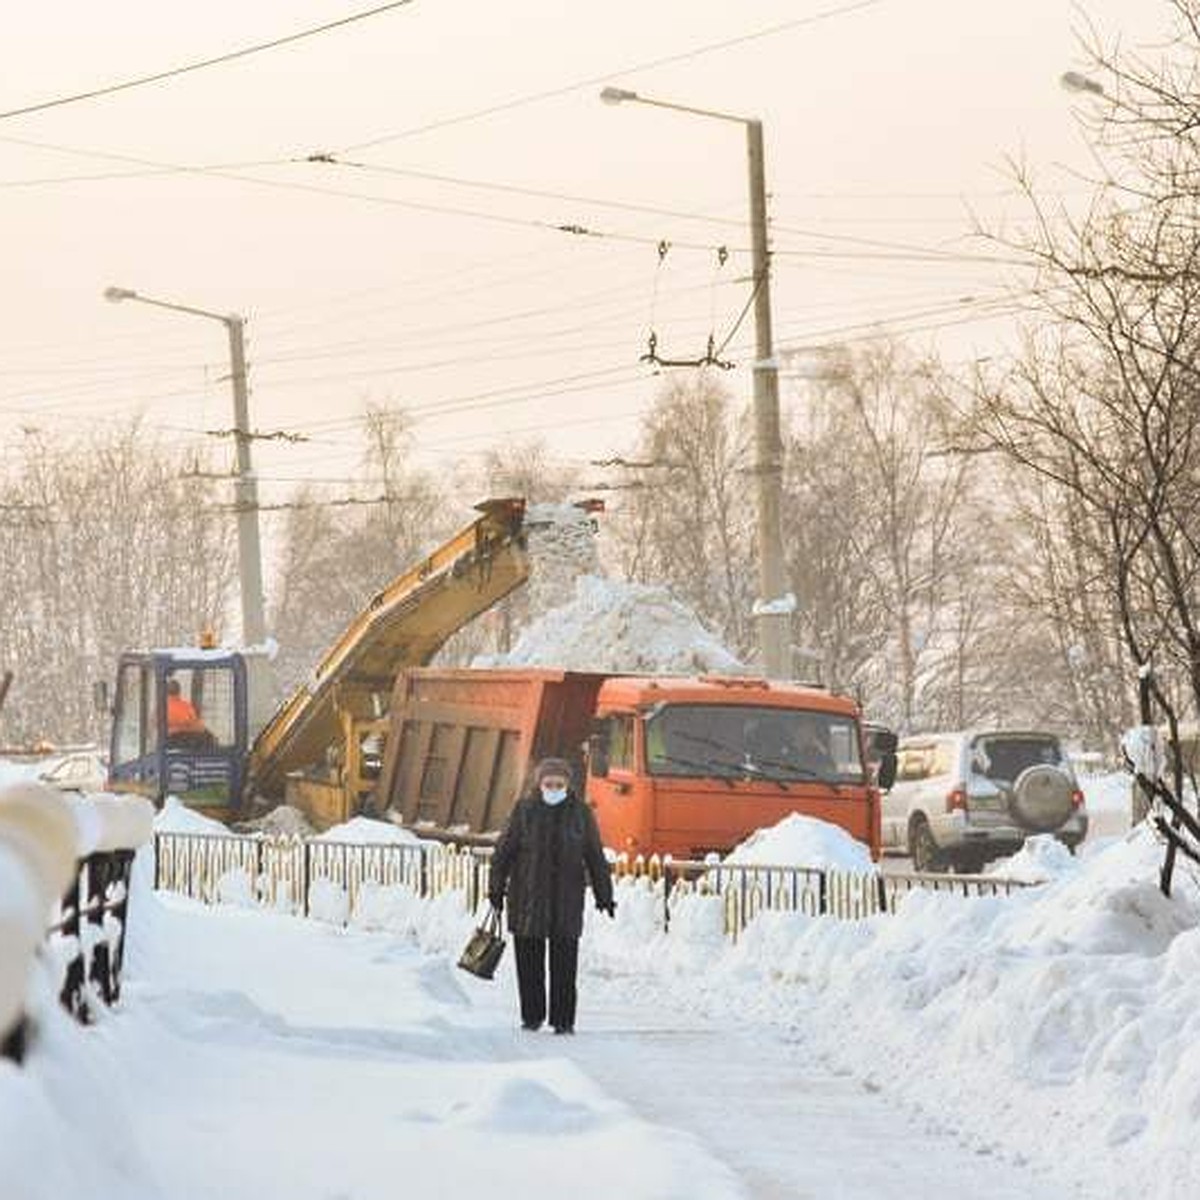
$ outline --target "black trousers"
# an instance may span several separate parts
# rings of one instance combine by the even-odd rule
[[[577,989],[578,939],[573,937],[555,938],[537,938],[515,937],[514,944],[522,1024],[538,1028],[547,1018],[546,962],[548,945],[549,953],[549,1022],[555,1029],[572,1029],[575,1021]]]

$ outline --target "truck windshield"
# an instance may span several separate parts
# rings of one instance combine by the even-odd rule
[[[832,782],[862,783],[864,779],[857,722],[851,717],[818,711],[736,705],[710,705],[668,704],[646,720],[646,755],[649,774],[660,776],[714,777],[757,776],[783,781],[820,779]]]

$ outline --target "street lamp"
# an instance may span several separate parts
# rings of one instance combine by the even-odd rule
[[[758,529],[760,599],[754,610],[758,619],[759,643],[764,673],[771,679],[789,677],[787,651],[790,644],[790,617],[795,601],[787,594],[782,541],[781,502],[782,451],[780,428],[777,363],[773,355],[770,289],[770,264],[767,240],[765,172],[762,124],[759,119],[652,99],[626,89],[606,87],[600,92],[600,100],[611,105],[632,102],[743,125],[746,129],[749,175],[750,213],[756,335],[756,357],[753,365]]]
[[[130,289],[109,286],[102,294],[112,303],[131,301],[220,321],[225,326],[229,342],[234,410],[234,434],[236,442],[238,532],[243,642],[248,646],[262,646],[266,638],[258,514],[257,487],[251,464],[248,410],[248,396],[244,341],[245,318],[236,314],[222,314],[191,306],[150,298]]]

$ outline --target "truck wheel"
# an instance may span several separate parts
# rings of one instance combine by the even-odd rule
[[[943,858],[927,822],[924,817],[916,817],[909,828],[909,852],[913,861],[914,869],[919,873],[939,872],[945,869]]]

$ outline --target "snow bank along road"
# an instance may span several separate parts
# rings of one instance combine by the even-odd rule
[[[1070,1192],[987,1143],[952,1136],[930,1120],[899,1110],[871,1083],[822,1067],[806,1050],[802,1018],[790,1029],[741,1018],[683,1012],[669,999],[596,967],[582,977],[581,1031],[573,1040],[515,1029],[511,963],[491,985],[468,978],[428,944],[457,945],[465,922],[445,906],[427,910],[424,949],[410,936],[352,931],[260,912],[203,908],[143,891],[136,896],[125,1007],[91,1030],[77,1030],[44,1005],[42,1049],[26,1073],[0,1074],[0,1172],[5,1200],[89,1194],[107,1200],[168,1197],[172,1200],[364,1200],[380,1197],[649,1198],[970,1196],[974,1200],[1062,1197]]]

